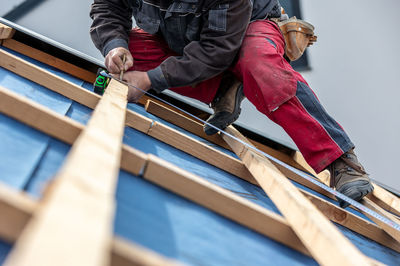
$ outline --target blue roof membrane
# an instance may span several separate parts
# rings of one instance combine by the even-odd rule
[[[121,171],[117,189],[117,209],[115,223],[115,233],[121,236],[167,256],[191,265],[317,265],[314,260],[300,253],[227,219],[207,209],[148,182],[142,179]]]
[[[0,240],[0,265],[4,265],[3,264],[9,253],[11,251],[12,245],[11,245]]]
[[[39,198],[42,193],[45,183],[51,179],[61,165],[70,147],[63,143],[18,122],[2,114],[0,118],[0,157],[0,173],[11,171],[13,178],[0,174],[0,180],[20,189],[25,189],[32,195]],[[264,237],[199,206],[183,199],[176,195],[136,178],[138,181],[153,187],[157,191],[173,195],[164,198],[165,204],[154,199],[160,205],[168,208],[151,209],[151,212],[139,208],[141,214],[149,220],[160,220],[169,225],[165,234],[169,237],[164,243],[176,243],[170,247],[166,246],[163,254],[179,254],[185,257],[185,261],[189,261],[192,256],[195,263],[199,256],[214,256],[214,254],[204,255],[206,251],[199,250],[193,250],[193,254],[181,247],[182,243],[189,245],[191,241],[197,245],[204,244],[206,240],[198,240],[196,234],[201,226],[200,222],[206,225],[216,223],[216,227],[222,235],[232,236],[231,241],[246,250],[237,239],[249,237],[259,239]],[[140,150],[154,154],[235,193],[252,201],[268,209],[278,212],[274,205],[260,188],[246,182],[177,149],[128,127],[125,132],[124,142]],[[92,110],[73,101],[16,75],[6,70],[0,68],[0,85],[4,86],[28,97],[56,111],[82,123],[86,123],[90,116]],[[159,236],[152,237],[152,228],[142,228],[142,236],[135,240],[136,234],[141,233],[128,231],[129,224],[135,224],[130,214],[133,204],[141,201],[130,202],[130,194],[136,194],[141,195],[141,191],[129,190],[120,190],[120,183],[130,182],[128,177],[121,177],[117,194],[118,203],[115,230],[125,237],[136,241],[156,250],[160,249],[157,243]],[[339,226],[342,231],[366,254],[387,264],[394,265],[400,260],[400,255],[369,240],[364,238],[353,232]],[[172,127],[199,140],[200,138],[145,112],[143,108],[137,105],[129,104],[129,108]],[[263,245],[273,240],[242,240],[253,249],[260,250],[260,254],[269,254]],[[241,228],[236,230],[247,230],[253,234],[248,236],[239,234],[225,233],[237,227],[224,227],[231,223]],[[91,89],[91,84],[77,80],[63,73],[52,70],[58,75],[62,75],[87,89]],[[179,223],[174,220],[174,226],[165,222],[171,220],[170,209],[179,219]],[[230,251],[234,248],[217,238],[207,242],[224,243]],[[176,224],[187,227],[184,234],[174,233],[180,230]],[[285,254],[296,252],[285,247],[280,253]],[[169,202],[185,207],[174,209],[170,207]],[[199,223],[191,220],[191,215],[199,219]],[[190,231],[196,237],[190,241]],[[125,176],[129,176],[134,181],[135,177],[123,172]],[[239,254],[246,258],[245,254],[237,252],[231,256]],[[147,201],[152,201],[155,196],[151,196]],[[226,260],[218,257],[216,261]],[[213,248],[219,250],[221,245]],[[220,148],[223,152],[232,153]],[[286,248],[291,252],[286,253]],[[34,60],[29,60],[36,64]],[[205,250],[213,249],[210,247]]]

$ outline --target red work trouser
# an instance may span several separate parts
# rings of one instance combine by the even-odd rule
[[[292,68],[288,62],[283,58],[284,52],[284,40],[276,24],[267,20],[261,20],[250,23],[248,28],[237,60],[230,70],[243,82],[244,93],[250,102],[254,104],[257,109],[283,128],[293,140],[309,164],[318,173],[323,170],[331,163],[354,146],[340,125],[328,115],[302,76]],[[134,59],[134,66],[131,70],[146,71],[155,68],[168,57],[177,55],[168,48],[167,44],[162,38],[148,34],[141,30],[135,29],[131,31],[129,47]],[[189,86],[177,88],[171,88],[171,90],[185,96],[194,98],[208,104],[212,101],[218,89],[221,78],[221,75],[199,83],[195,86]]]

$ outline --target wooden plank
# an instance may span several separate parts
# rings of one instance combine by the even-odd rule
[[[369,199],[368,198],[364,198],[361,202],[363,205],[372,210],[376,212],[382,216],[394,222],[395,223],[400,224],[400,222],[396,217],[391,214],[387,212]],[[386,232],[400,243],[400,232],[397,230],[384,223],[372,216],[364,212],[364,214],[386,231]]]
[[[66,143],[72,145],[80,134],[84,127],[83,125],[67,117],[61,115],[27,98],[0,86],[0,112],[5,114],[34,128],[41,131]],[[136,175],[140,173],[144,166],[146,155],[143,153],[134,149],[127,145],[123,145],[121,163],[121,168]]]
[[[0,183],[0,237],[4,240],[12,244],[20,234],[27,223],[31,216],[32,211],[35,209],[37,204],[24,193],[18,192]]]
[[[309,254],[297,237],[282,217],[229,191],[219,187],[191,173],[181,169],[153,155],[149,155],[149,160],[143,175],[145,179],[214,211],[257,232],[275,240],[301,252],[305,254]]]
[[[3,40],[3,46],[34,59],[63,71],[77,78],[81,79],[90,83],[94,83],[96,78],[96,74],[65,61],[51,55],[39,50],[24,44],[13,39]]]
[[[157,103],[157,104],[162,106],[167,107],[167,104],[159,100],[147,95],[143,95],[139,100],[137,103],[143,106],[145,106],[149,100],[150,101]],[[204,112],[205,111],[200,110],[195,107],[189,106],[188,109],[189,109],[197,114],[203,116],[206,114],[209,116],[209,114]],[[173,107],[169,106],[169,108],[173,110],[175,112],[181,114],[181,115],[190,119],[192,118],[189,115],[182,111]]]
[[[58,138],[67,143],[72,144],[83,129],[83,125],[68,118],[53,112],[48,112],[49,109],[5,88],[0,86],[0,112],[4,113],[13,118],[23,122],[29,126],[45,130],[48,135]]]
[[[112,254],[111,265],[118,266],[174,266],[183,265],[176,261],[165,257],[150,250],[128,241],[123,239],[119,237],[115,237],[113,241],[113,250]]]
[[[315,259],[321,264],[326,265],[372,265],[371,261],[365,256],[346,238],[317,210],[315,206],[300,193],[297,189],[271,162],[264,157],[250,150],[242,144],[224,134],[223,138],[243,161],[263,189],[275,204],[286,219],[289,224]],[[244,141],[249,142],[236,130],[231,126],[226,129],[228,133],[237,137]]]
[[[0,66],[23,77],[61,94],[84,105],[93,109],[97,104],[100,99],[100,96],[87,90],[64,79],[48,71],[42,69],[26,61],[3,50],[0,50]]]
[[[115,200],[114,195],[119,169],[127,99],[128,87],[115,81],[111,81],[105,93],[94,112],[87,126],[75,142],[64,164],[50,187],[46,192],[40,207],[19,238],[7,260],[6,265],[100,265],[108,265],[110,260],[109,252],[112,238]]]
[[[306,171],[310,173],[314,176],[321,180],[324,180],[329,179],[330,175],[329,171],[327,170],[325,170],[317,174],[314,170],[306,161],[304,157],[299,151],[295,151],[291,157],[292,157],[294,161],[303,167]]]
[[[400,243],[394,239],[387,233],[377,225],[364,219],[363,219],[356,215],[329,202],[316,197],[310,193],[306,191],[299,189],[318,209],[322,213],[330,220],[345,227],[374,241],[378,243],[394,250],[400,253]]]
[[[26,98],[4,88],[0,88],[0,112],[4,113],[45,133],[53,136],[71,145],[83,129],[83,125],[61,115]],[[400,245],[381,229],[374,224],[358,217],[349,212],[329,203],[322,199],[303,191],[312,201],[329,219],[342,225],[379,243],[399,252],[400,252]],[[147,159],[147,155],[126,145],[123,145],[121,164],[121,168],[135,175],[139,175],[144,167]],[[135,120],[130,121],[143,128],[150,127],[152,120],[140,119],[134,116]]]
[[[0,217],[0,238],[10,243],[14,243],[21,234],[25,226],[29,221],[37,208],[39,207],[39,203],[29,197],[26,193],[14,190],[0,183],[0,211],[2,215]],[[119,237],[114,237],[112,243],[111,265],[119,266],[140,265],[181,265],[176,262],[136,244],[126,241]]]
[[[195,134],[201,131],[202,133],[202,128],[200,124],[194,121],[181,116],[166,108],[155,103],[149,102],[147,106],[147,110],[155,115],[156,115],[189,131]],[[283,173],[291,179],[312,189],[326,196],[333,198],[333,196],[311,182],[305,180],[300,176],[297,173],[293,172],[278,164],[274,163]],[[266,150],[265,146],[263,151],[275,157],[276,156],[286,162],[295,167],[298,166],[286,155],[278,151],[274,151],[270,148]],[[235,175],[250,182],[254,184],[259,184],[251,176],[250,178],[248,174],[245,170],[246,175],[245,176],[234,174]],[[228,172],[233,173],[228,169],[226,169],[225,165],[217,164],[212,164]],[[164,135],[164,142],[168,141]],[[262,147],[259,143],[257,147]],[[135,124],[131,123],[132,127]],[[213,142],[218,144],[218,141]],[[174,146],[174,144],[169,144]]]
[[[200,137],[229,150],[231,149],[223,140],[220,135],[216,134],[209,136],[204,133],[202,123],[196,121],[192,118],[181,114],[166,106],[158,103],[152,100],[148,100],[145,106],[146,111],[155,115],[186,130]],[[298,164],[288,155],[282,152],[273,149],[260,143],[251,140],[252,143],[258,148],[272,156],[293,166],[302,170],[306,170]]]
[[[0,24],[0,40],[2,40],[12,38],[15,32],[15,29],[12,28],[8,26],[1,23]]]
[[[166,121],[174,124],[200,137],[220,146],[226,149],[230,149],[230,147],[223,141],[221,137],[217,134],[210,136],[204,133],[202,124],[200,122],[196,121],[192,118],[188,118],[188,117],[176,112],[169,108],[152,100],[148,100],[145,105],[145,109],[146,111],[159,117]]]
[[[134,112],[128,111],[127,116],[126,125],[155,138],[202,160],[212,165],[220,168],[236,176],[239,176],[249,182],[255,182],[255,181],[247,170],[243,165],[242,162],[232,157],[190,137],[178,131],[167,126],[152,120]]]
[[[374,202],[388,211],[400,216],[400,198],[394,195],[388,191],[376,184],[372,184],[374,185],[374,189],[373,193],[369,194],[368,197]]]

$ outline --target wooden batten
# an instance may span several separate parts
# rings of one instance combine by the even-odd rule
[[[47,108],[27,98],[0,86],[0,111],[17,120],[22,121],[29,126],[45,130],[48,135],[55,137],[67,143],[72,144],[78,136],[84,127],[83,125],[57,113],[53,112]]]
[[[163,105],[152,100],[148,100],[145,105],[145,109],[146,111],[159,117],[166,121],[174,124],[198,136],[222,147],[230,150],[230,147],[225,143],[221,137],[217,134],[210,136],[204,133],[203,127],[201,123],[193,119],[172,110],[168,108]]]
[[[24,97],[5,89],[0,89],[0,112],[12,117],[37,129],[69,144],[73,144],[77,137],[83,129],[83,125],[63,116]],[[340,224],[377,242],[390,248],[400,252],[400,245],[395,241],[381,229],[374,224],[369,222],[318,197],[304,191],[302,191],[329,219]],[[147,155],[126,145],[123,145],[121,163],[121,168],[137,176],[144,167],[147,159]],[[137,115],[132,115],[130,123],[145,132],[147,132],[153,120]],[[26,114],[33,114],[33,118]],[[8,106],[9,102],[13,106]],[[13,107],[18,106],[18,108]]]
[[[31,216],[33,210],[36,209],[37,204],[25,194],[21,192],[14,191],[14,190],[0,183],[0,237],[7,242],[13,243],[21,233]]]
[[[209,136],[204,133],[203,126],[200,122],[196,121],[192,118],[188,117],[187,115],[183,115],[164,105],[156,102],[152,100],[148,100],[145,106],[146,111],[155,115],[186,130],[213,143],[218,145],[231,151],[231,149],[222,139],[218,134],[216,134]],[[285,162],[292,166],[305,171],[305,168],[296,163],[290,156],[280,151],[275,150],[269,147],[255,141],[251,142],[258,148],[280,160]]]
[[[204,133],[202,134],[198,132],[203,132],[201,124],[200,124],[165,107],[161,105],[154,102],[148,101],[146,106],[148,111],[153,114],[187,130],[203,138]],[[291,179],[328,197],[334,198],[334,197],[322,189],[311,182],[305,180],[300,176],[296,173],[280,165],[273,162],[275,166],[287,176]],[[274,150],[264,145],[258,143],[254,141],[251,141],[253,145],[270,155],[283,161],[291,165],[300,169],[305,169],[301,167],[287,155],[279,151]],[[233,173],[235,175],[240,177],[254,184],[259,185],[251,176],[249,177],[248,173],[244,176]],[[212,142],[219,145],[219,143],[222,139],[216,134]],[[230,171],[220,164],[214,165],[228,172],[232,173],[231,171]]]
[[[114,195],[119,169],[128,91],[128,87],[112,80],[84,130],[75,142],[63,166],[53,182],[44,195],[44,199],[19,238],[7,260],[6,265],[86,265],[108,265],[110,261],[109,255],[112,242],[112,227],[114,216]]]
[[[396,224],[400,226],[400,220],[399,220],[393,215],[389,213],[367,198],[365,198],[361,201],[363,205],[372,210]],[[362,212],[366,215],[373,221],[377,224],[391,236],[395,239],[400,243],[400,231],[397,230],[393,228],[385,223],[381,222],[381,221],[365,212]]]
[[[0,40],[3,40],[12,38],[16,30],[8,26],[1,23],[0,24]]]
[[[400,217],[400,198],[394,195],[388,191],[379,186],[375,184],[374,185],[374,191],[368,197],[375,203],[382,207],[388,211],[393,213],[399,217]]]
[[[25,226],[29,221],[40,203],[38,203],[23,192],[15,191],[9,187],[0,184],[0,211],[2,214],[0,217],[0,238],[10,243],[14,243],[18,238],[22,232]],[[118,237],[114,237],[112,242],[111,263],[110,265],[115,266],[150,265],[162,265],[171,266],[180,264],[161,255]]]
[[[3,40],[3,46],[10,49],[27,56],[38,61],[46,64],[61,70],[77,78],[81,79],[90,83],[94,82],[96,78],[96,73],[94,73],[76,66],[70,63],[48,54],[44,52],[24,44],[13,39]]]
[[[163,256],[145,248],[130,242],[119,237],[115,237],[113,241],[113,251],[111,261],[112,266],[172,266],[176,266],[183,265],[175,261],[167,258]]]
[[[63,95],[84,105],[91,108],[95,108],[100,99],[100,96],[87,90],[52,73],[34,65],[26,61],[3,50],[0,50],[0,66],[25,78],[41,85]]]
[[[61,115],[55,112],[50,109],[0,86],[0,112],[5,114],[34,128],[47,134],[68,144],[72,145],[84,128],[83,125],[67,117]],[[143,153],[127,145],[123,145],[122,149],[121,168],[135,175],[139,174],[143,168],[146,160],[146,155]]]
[[[310,201],[306,199],[288,179],[268,160],[264,157],[250,150],[242,144],[228,136],[224,134],[223,138],[243,161],[246,166],[263,189],[275,204],[286,219],[289,224],[315,259],[321,264],[326,265],[372,265],[371,261],[364,255],[325,218]],[[236,130],[231,126],[226,131],[230,134],[244,141],[249,142]]]
[[[128,111],[126,124],[131,127],[170,145],[202,160],[210,164],[220,168],[232,174],[240,177],[250,182],[255,182],[247,170],[240,161],[230,156],[188,136],[176,130],[131,111]]]
[[[144,174],[144,178],[162,187],[199,204],[249,228],[301,252],[305,254],[309,254],[282,217],[272,212],[236,195],[235,194],[209,182],[191,173],[181,169],[153,155],[149,155],[149,159]]]

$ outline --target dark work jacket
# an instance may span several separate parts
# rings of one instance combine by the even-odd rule
[[[132,15],[140,28],[151,34],[161,34],[170,48],[180,56],[173,56],[164,61],[160,66],[147,72],[152,84],[152,88],[158,91],[173,87],[192,85],[217,75],[227,69],[232,63],[239,49],[249,22],[254,20],[280,16],[280,4],[277,0],[132,0],[95,0],[92,6],[90,14],[93,21],[90,31],[92,39],[97,48],[106,56],[111,49],[118,47],[124,47],[128,49],[129,32],[132,26]]]

